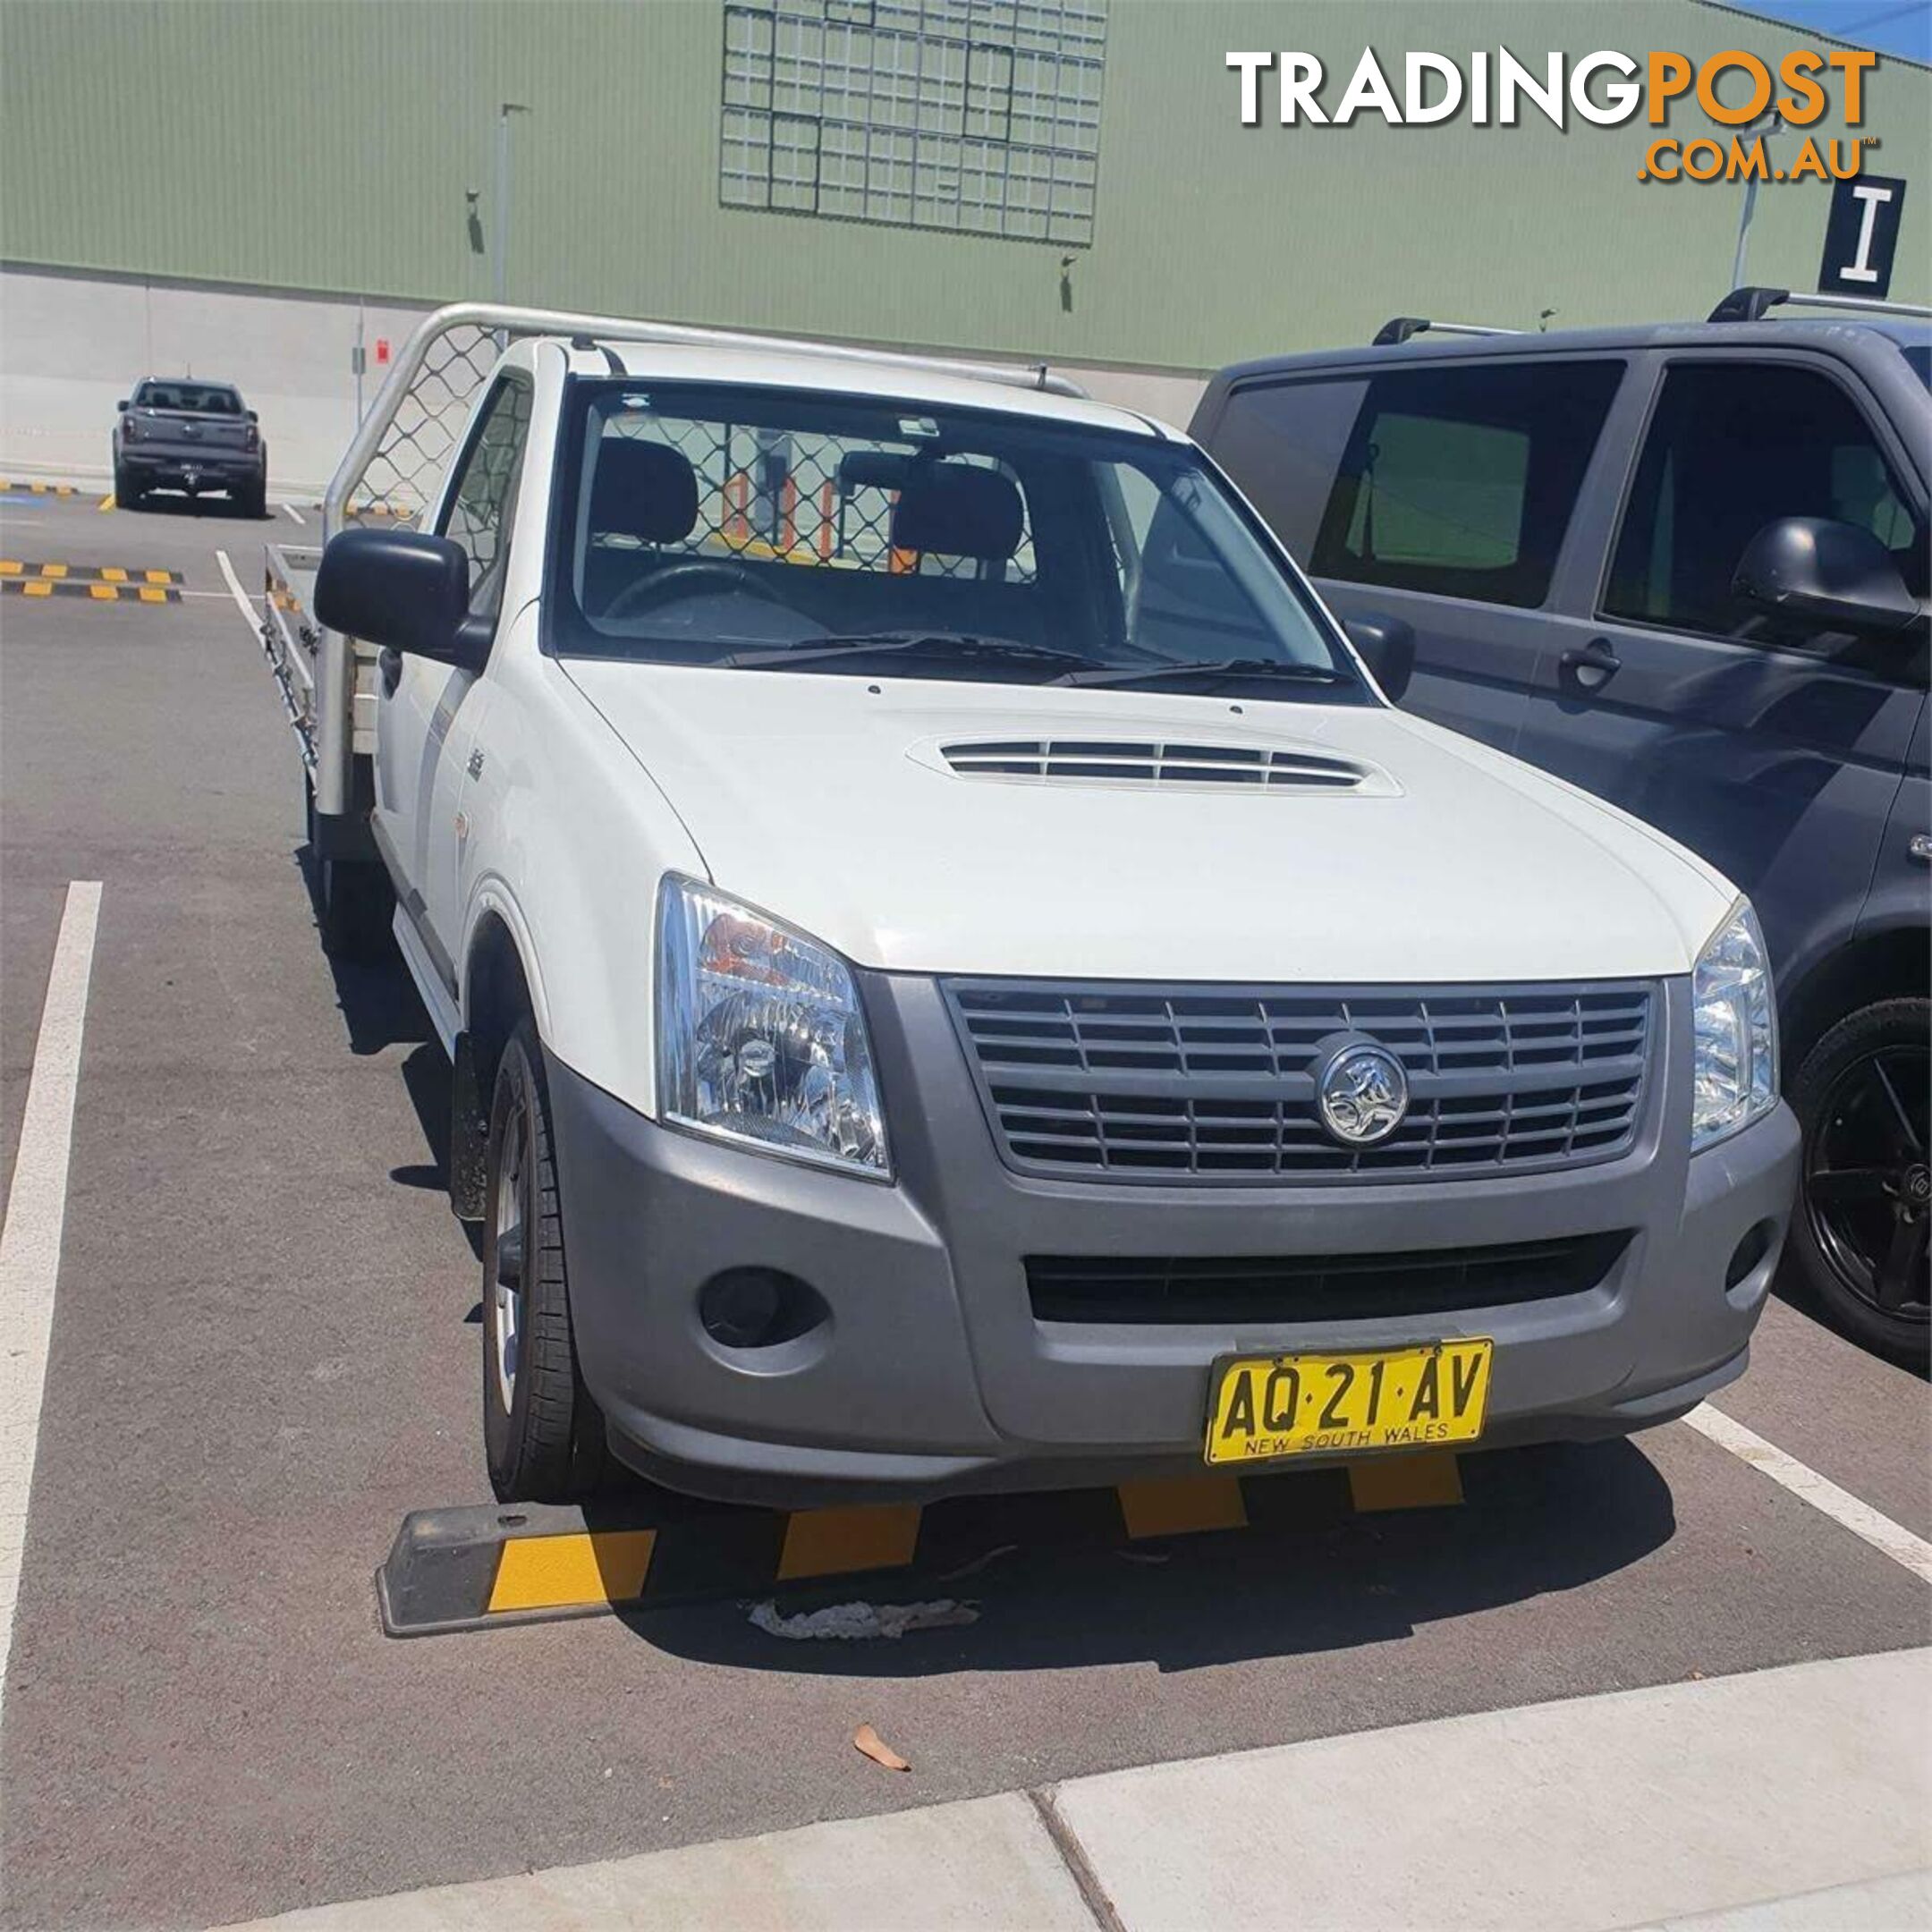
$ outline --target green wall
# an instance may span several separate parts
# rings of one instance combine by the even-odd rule
[[[468,189],[488,236],[496,104],[521,100],[508,289],[515,301],[870,339],[1046,354],[1055,360],[1200,369],[1264,350],[1361,339],[1398,311],[1530,326],[1550,307],[1557,326],[1705,312],[1727,284],[1741,186],[1638,182],[1648,123],[1556,131],[1536,112],[1519,128],[1238,125],[1227,48],[1292,47],[1320,55],[1343,82],[1366,39],[1398,73],[1403,51],[1509,47],[1537,70],[1546,51],[1750,48],[1770,58],[1819,38],[1693,0],[1519,1],[1111,0],[1096,242],[1074,259],[1071,313],[1063,305],[1059,247],[721,209],[717,192],[720,0],[0,0],[0,257],[15,262],[406,299],[487,294],[490,265],[470,245]],[[1869,168],[1911,182],[1894,298],[1932,298],[1932,72],[1889,60],[1868,80]],[[1799,182],[1761,191],[1749,278],[1809,288],[1816,275],[1829,187]],[[1702,114],[1679,106],[1671,132],[1705,132]]]

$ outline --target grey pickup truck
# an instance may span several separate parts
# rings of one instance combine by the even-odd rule
[[[191,496],[225,490],[239,514],[259,517],[266,513],[267,450],[257,416],[233,386],[190,379],[148,378],[139,383],[131,398],[121,400],[112,441],[114,497],[122,507],[140,507],[151,489],[174,487]]]

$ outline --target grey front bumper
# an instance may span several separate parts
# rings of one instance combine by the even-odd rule
[[[582,1370],[623,1459],[674,1487],[703,1494],[769,1501],[1071,1485],[1199,1470],[1210,1364],[1222,1353],[1358,1348],[1481,1334],[1496,1341],[1486,1443],[1619,1434],[1672,1419],[1739,1372],[1782,1245],[1798,1165],[1798,1128],[1784,1107],[1694,1159],[1682,1144],[1689,1108],[1688,1021],[1680,985],[1669,988],[1669,1021],[1637,1143],[1620,1159],[1534,1176],[1216,1188],[1035,1180],[1002,1165],[936,986],[866,975],[863,985],[898,1169],[892,1186],[739,1150],[648,1121],[554,1059],[548,1067],[572,1298]],[[1171,1325],[1042,1323],[1033,1318],[1024,1269],[1028,1255],[1364,1255],[1510,1243],[1614,1231],[1631,1237],[1609,1272],[1589,1290],[1498,1308],[1345,1321]],[[776,1268],[811,1284],[831,1315],[809,1334],[763,1350],[733,1350],[710,1338],[698,1316],[699,1291],[717,1272],[740,1267]],[[1733,1267],[1748,1236],[1758,1251],[1746,1268]]]

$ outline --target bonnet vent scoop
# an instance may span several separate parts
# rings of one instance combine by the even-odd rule
[[[1159,785],[1194,788],[1245,788],[1279,792],[1393,795],[1398,788],[1378,768],[1321,751],[1251,742],[1214,742],[1055,738],[1050,740],[1011,739],[948,742],[937,747],[941,759],[955,775],[969,778],[1019,780],[1056,784]]]

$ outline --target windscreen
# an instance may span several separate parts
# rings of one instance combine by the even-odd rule
[[[1243,507],[1191,446],[1146,436],[1001,414],[794,392],[691,385],[577,381],[569,392],[549,640],[557,651],[745,668],[877,671],[874,657],[891,649],[897,673],[1038,682],[1071,671],[1186,677],[1190,666],[1242,666],[1241,675],[1300,677],[1296,697],[1373,701],[1331,628]]]
[[[136,398],[136,407],[185,412],[232,415],[242,413],[239,395],[232,389],[172,381],[151,381],[141,384]]]

